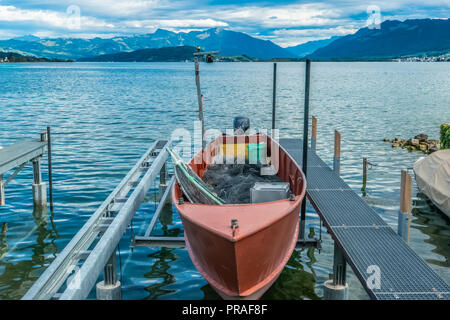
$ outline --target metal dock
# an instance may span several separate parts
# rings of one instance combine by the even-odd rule
[[[307,196],[335,242],[334,254],[333,279],[324,283],[324,299],[348,299],[348,285],[346,281],[346,267],[348,263],[372,299],[382,300],[431,299],[450,299],[450,287],[406,243],[410,213],[410,198],[402,196],[399,218],[399,235],[339,177],[340,157],[340,134],[335,130],[335,151],[332,170],[316,153],[317,119],[313,118],[311,149],[299,139],[280,139],[280,144],[305,172],[307,183]],[[163,208],[170,199],[170,187],[175,180],[167,175],[168,151],[164,148],[171,145],[172,141],[157,141],[148,150],[46,270],[22,299],[85,299],[91,291],[103,270],[105,279],[96,285],[97,299],[121,299],[121,284],[117,277],[116,248],[132,218],[138,209],[151,185],[159,175],[161,200],[144,235],[134,237],[134,246],[176,246],[181,247],[185,245],[183,237],[171,237],[151,236]],[[300,236],[296,247],[311,247],[320,248],[320,239],[308,239],[305,234],[306,201],[303,201],[300,217]],[[304,132],[303,136],[308,143],[310,60],[306,60]],[[276,64],[274,64],[272,123],[272,129],[275,129],[276,80]],[[203,104],[201,92],[198,90],[200,112]]]
[[[346,286],[346,264],[349,264],[372,299],[450,299],[450,288],[408,245],[397,233],[340,178],[336,171],[332,169],[310,148],[308,154],[307,183],[307,197],[324,223],[335,243],[334,281],[338,284]],[[167,174],[168,156],[165,146],[171,145],[171,141],[157,141],[152,145],[109,196],[45,271],[22,299],[85,299],[95,285],[100,273],[104,272],[104,281],[97,283],[97,299],[120,299],[121,284],[117,277],[116,246],[139,207],[151,185],[159,175],[161,200],[144,234],[134,236],[134,246],[165,247],[184,247],[184,237],[151,236],[163,208],[170,200],[170,188],[175,179]],[[280,145],[302,166],[302,139],[280,139]],[[320,247],[320,242],[316,239],[300,239],[296,247]],[[378,271],[380,276],[378,280],[373,281],[373,274]]]
[[[318,214],[323,220],[334,241],[372,299],[384,300],[399,299],[403,300],[412,299],[450,299],[450,286],[433,271],[384,220],[351,189],[338,174],[325,163],[313,150],[309,149],[308,156],[307,179],[307,197]],[[301,139],[280,139],[280,144],[296,161],[301,167],[303,154],[303,143]],[[378,283],[374,283],[370,277],[376,269],[381,273]]]
[[[47,205],[46,184],[42,179],[40,159],[48,150],[49,145],[47,132],[43,132],[40,139],[33,139],[21,141],[6,147],[0,150],[0,206],[5,204],[5,188],[20,172],[30,161],[33,165],[33,192],[34,206],[43,207]],[[15,171],[9,175],[7,179],[3,181],[4,174],[13,169],[15,169]]]

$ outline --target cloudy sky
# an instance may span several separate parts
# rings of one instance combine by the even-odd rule
[[[253,0],[231,1],[219,0],[211,1],[201,0],[197,1],[179,0],[96,0],[0,0],[0,39],[4,39],[31,34],[41,37],[106,37],[153,32],[158,28],[181,32],[217,27],[244,32],[263,39],[268,39],[284,47],[314,40],[327,38],[331,36],[349,34],[366,25],[369,17],[379,9],[382,20],[392,19],[403,20],[413,18],[450,18],[450,0],[399,0],[363,1],[351,0],[263,1]]]

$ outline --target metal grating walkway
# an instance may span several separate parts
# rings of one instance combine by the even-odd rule
[[[47,149],[47,142],[42,142],[38,140],[25,140],[6,147],[0,150],[0,175],[10,170],[19,166],[24,163],[29,161],[45,153]]]
[[[337,175],[309,148],[308,157],[307,182],[307,196],[316,211],[323,218],[324,223],[335,242],[342,250],[348,263],[352,268],[371,298],[381,300],[405,300],[412,299],[429,300],[450,299],[450,286],[433,271],[408,245],[392,228],[388,226],[380,216]],[[280,139],[280,144],[296,161],[302,167],[302,139]],[[379,289],[374,289],[371,280],[374,266],[379,269],[381,277]]]

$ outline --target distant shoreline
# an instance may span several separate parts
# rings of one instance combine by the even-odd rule
[[[42,64],[49,63],[98,63],[107,64],[140,63],[193,63],[194,61],[140,61],[87,61],[65,60],[50,60],[48,61],[0,61],[0,64],[30,63],[38,63]],[[450,60],[442,61],[430,61],[408,60],[397,60],[393,59],[389,60],[327,60],[317,60],[311,59],[312,62],[332,63],[341,62],[398,62],[409,62],[436,63],[441,63],[450,62]],[[242,61],[232,61],[228,60],[220,61],[214,61],[214,63],[274,63],[305,62],[307,59],[290,60],[282,59],[278,60],[274,59],[275,60],[264,60]]]

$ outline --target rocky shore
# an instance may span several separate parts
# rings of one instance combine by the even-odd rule
[[[428,139],[428,135],[424,134],[420,134],[410,139],[401,139],[396,137],[393,139],[388,139],[386,138],[382,141],[392,143],[392,148],[399,147],[404,148],[411,152],[416,151],[422,152],[426,154],[430,154],[440,149],[440,141],[436,140]]]

